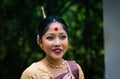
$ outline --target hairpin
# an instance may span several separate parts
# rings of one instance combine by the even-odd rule
[[[43,17],[45,20],[46,17],[43,5],[41,8],[42,10]]]

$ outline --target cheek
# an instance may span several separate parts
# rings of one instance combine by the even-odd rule
[[[47,49],[51,47],[52,43],[50,41],[44,40],[44,48],[48,48]]]
[[[64,43],[63,43],[65,48],[68,48],[68,40],[65,40]]]

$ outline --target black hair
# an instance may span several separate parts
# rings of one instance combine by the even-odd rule
[[[51,16],[47,17],[47,18],[42,20],[39,25],[38,30],[38,34],[41,39],[42,37],[47,30],[48,30],[49,26],[54,20],[62,24],[64,29],[68,35],[68,28],[64,20],[58,16]]]

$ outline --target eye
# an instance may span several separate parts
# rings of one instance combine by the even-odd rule
[[[52,40],[55,38],[51,36],[49,36],[45,39]]]
[[[64,38],[65,40],[67,36],[66,35],[62,35],[61,37],[60,35],[60,39],[64,40]]]

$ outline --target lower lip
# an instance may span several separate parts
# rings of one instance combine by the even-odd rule
[[[59,54],[63,53],[62,52],[61,50],[54,50],[54,53]]]

